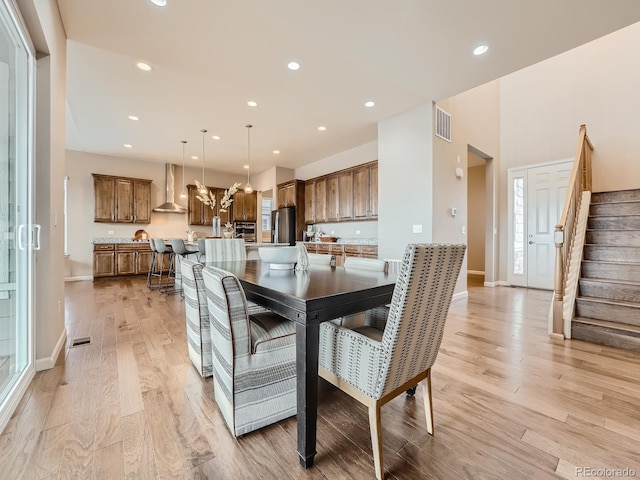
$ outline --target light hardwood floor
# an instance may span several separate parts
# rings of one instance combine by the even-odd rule
[[[299,467],[295,450],[296,422],[293,418],[235,440],[228,431],[212,398],[212,381],[202,381],[187,358],[183,304],[179,296],[167,296],[147,290],[142,279],[67,283],[66,309],[69,339],[92,336],[91,345],[67,348],[64,361],[51,370],[38,373],[0,439],[0,479],[172,478],[251,479],[371,479],[374,474],[366,408],[321,380],[318,428],[318,453],[314,467],[306,471]],[[382,408],[384,457],[387,478],[406,479],[454,478],[519,479],[576,478],[579,468],[631,468],[640,477],[640,354],[574,341],[555,343],[548,338],[546,320],[551,293],[533,290],[471,286],[468,299],[453,302],[440,354],[432,373],[435,437],[427,435],[420,388],[414,399],[402,395]]]

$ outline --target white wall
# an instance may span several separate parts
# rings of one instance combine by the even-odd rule
[[[173,237],[186,238],[186,231],[192,229],[202,236],[211,234],[211,227],[201,226],[188,226],[188,214],[157,213],[152,211],[150,224],[94,223],[94,189],[92,173],[152,179],[151,198],[153,208],[164,202],[164,164],[67,150],[67,174],[69,178],[69,256],[66,260],[64,276],[73,278],[82,277],[92,277],[93,269],[93,248],[92,241],[94,237],[133,237],[137,229],[144,229],[152,237],[168,238]],[[227,188],[236,181],[246,183],[246,176],[236,175],[205,170],[205,181],[208,186]],[[184,184],[181,167],[175,169],[175,202],[187,208],[187,200],[179,198]],[[193,184],[195,179],[202,181],[202,169],[193,167],[185,167],[186,184]],[[115,232],[110,236],[109,231]]]
[[[501,153],[500,184],[500,222],[506,227],[506,172],[508,168],[574,157],[577,145],[579,125],[586,124],[588,134],[595,147],[593,159],[593,191],[640,188],[640,162],[637,157],[640,150],[640,136],[638,132],[638,113],[640,109],[640,63],[637,51],[640,44],[640,22],[628,27],[545,61],[504,77],[500,81]],[[500,277],[506,279],[506,248],[501,250]],[[500,244],[506,245],[506,228],[501,230]]]
[[[36,254],[35,328],[36,350],[36,369],[52,368],[65,339],[64,316],[64,288],[63,265],[64,258],[63,199],[65,127],[66,69],[66,36],[55,0],[21,1],[20,8],[24,15],[30,34],[36,41],[37,56],[36,91],[36,208],[35,221],[42,226],[41,235],[42,250]]]
[[[401,259],[407,244],[433,241],[433,144],[432,137],[433,125],[432,104],[428,103],[380,122],[378,126],[379,185],[378,249],[379,258]],[[422,225],[422,233],[412,233],[412,225]]]
[[[468,243],[468,236],[462,233],[462,227],[467,228],[468,217],[467,200],[467,172],[469,148],[473,148],[492,158],[487,164],[486,189],[487,187],[485,238],[485,281],[492,282],[496,281],[497,238],[493,236],[493,228],[498,228],[497,224],[493,225],[493,219],[497,217],[497,205],[493,192],[498,189],[495,165],[499,165],[501,156],[500,147],[500,119],[499,115],[500,85],[498,81],[494,81],[437,103],[451,115],[452,143],[434,138],[434,209],[433,214],[434,242]],[[466,290],[467,255],[461,272],[456,291]],[[455,175],[456,166],[464,170],[464,178],[458,179]],[[459,209],[455,218],[451,216],[451,207]]]
[[[378,142],[373,141],[336,154],[315,162],[299,167],[294,170],[294,178],[302,180],[306,180],[327,174],[337,171],[373,161],[378,159]]]

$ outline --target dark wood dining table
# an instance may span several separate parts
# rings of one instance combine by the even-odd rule
[[[307,271],[275,270],[259,260],[206,263],[231,272],[238,277],[245,291],[247,299],[266,307],[295,323],[296,327],[297,409],[297,450],[301,465],[305,468],[312,466],[316,452],[316,436],[318,381],[319,326],[322,322],[390,303],[397,276],[382,272],[346,270],[342,267],[335,267],[311,265]]]

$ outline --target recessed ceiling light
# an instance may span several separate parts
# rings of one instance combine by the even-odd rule
[[[214,135],[213,134],[212,139],[216,140],[220,140],[220,136],[216,135]]]
[[[135,64],[138,68],[144,71],[151,71],[152,69],[152,67],[148,64],[143,62],[139,62]]]
[[[151,0],[151,1],[154,5],[161,6],[166,6],[167,2],[167,0]]]
[[[280,154],[280,151],[278,150],[273,150],[273,154]]]
[[[375,106],[375,102],[373,101],[368,101],[365,103],[365,107],[371,108],[371,107]]]
[[[298,62],[292,61],[290,62],[289,62],[287,66],[290,70],[295,71],[299,70],[300,69],[300,65]]]
[[[198,158],[198,156],[191,156],[192,159],[197,160]]]
[[[473,54],[477,56],[483,55],[484,54],[488,51],[489,47],[486,45],[480,45],[473,50]]]
[[[247,104],[248,106],[255,107],[257,106],[257,102],[253,101],[248,101]]]
[[[128,117],[130,120],[137,121],[139,120],[139,117],[133,115],[129,115]]]
[[[244,165],[243,166],[244,169],[249,169],[249,165],[246,164]]]
[[[130,144],[124,144],[124,147],[127,148],[132,148],[132,145]]]
[[[326,127],[324,126],[319,126],[318,129],[320,131],[326,131]]]

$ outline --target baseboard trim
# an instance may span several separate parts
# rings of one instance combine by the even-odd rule
[[[53,368],[62,348],[64,347],[67,338],[66,329],[63,329],[62,333],[50,357],[36,359],[35,366],[37,371],[47,370]]]
[[[467,274],[476,275],[485,275],[485,271],[467,270]]]
[[[484,282],[484,286],[487,287],[510,286],[512,285],[509,282],[505,281],[497,281],[495,282]]]
[[[89,280],[93,280],[93,277],[91,276],[78,276],[74,277],[65,277],[65,282],[82,281]]]
[[[462,291],[464,292],[455,293],[452,298],[452,301],[467,299],[469,295],[468,292],[469,291]]]

